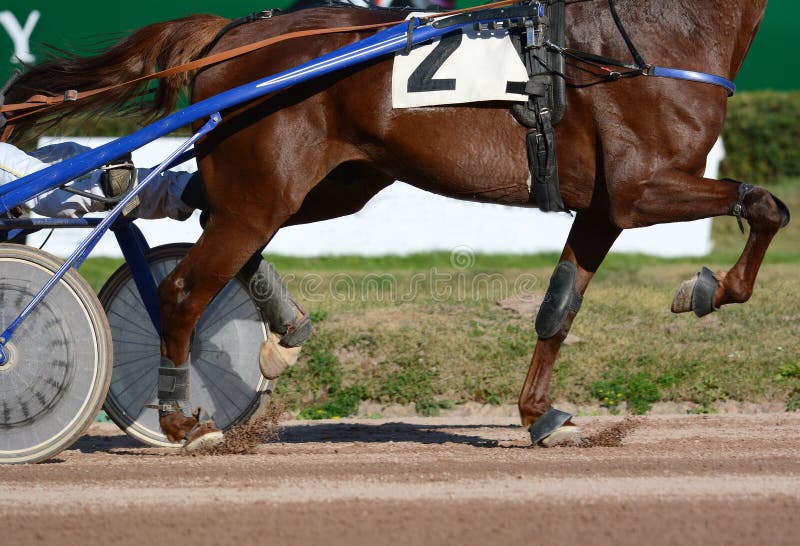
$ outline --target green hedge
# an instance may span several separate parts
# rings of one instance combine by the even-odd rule
[[[765,91],[738,94],[730,100],[723,136],[727,156],[721,166],[720,175],[755,183],[770,183],[782,178],[800,176],[800,92],[781,92]]]

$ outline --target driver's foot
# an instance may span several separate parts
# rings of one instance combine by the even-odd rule
[[[137,184],[137,172],[132,160],[132,154],[129,153],[101,167],[103,171],[101,178],[101,185],[103,192],[107,198],[117,200],[108,204],[108,209],[113,208],[119,200],[123,199]],[[136,216],[140,202],[138,195],[125,207],[121,214],[127,218],[132,218]]]

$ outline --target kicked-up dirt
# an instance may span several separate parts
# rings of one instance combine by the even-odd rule
[[[529,448],[525,431],[508,418],[411,418],[399,420],[345,420],[284,423],[278,440],[249,447],[253,434],[242,434],[230,449],[237,453],[190,456],[175,450],[142,447],[109,424],[97,424],[70,449],[46,464],[0,468],[0,545],[111,544],[115,546],[153,544],[356,544],[549,544],[592,545],[693,544],[800,545],[800,413],[652,416],[632,421],[617,417],[588,417],[576,419],[593,440],[583,447]]]

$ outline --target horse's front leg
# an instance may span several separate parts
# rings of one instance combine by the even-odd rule
[[[200,408],[192,412],[189,406],[189,372],[188,361],[192,333],[206,306],[225,284],[238,273],[254,252],[258,252],[283,219],[269,224],[243,221],[250,216],[212,214],[202,236],[172,273],[163,280],[159,287],[162,333],[162,362],[158,370],[159,425],[170,442],[184,442],[188,449],[219,441],[223,434],[210,422],[200,423]],[[260,214],[249,217],[261,218]]]
[[[519,408],[522,424],[530,429],[532,442],[549,445],[578,437],[581,431],[572,423],[568,414],[550,407],[549,388],[554,364],[561,346],[581,305],[582,298],[590,281],[621,231],[610,222],[605,213],[587,212],[578,212],[558,265],[551,279],[549,287],[536,319],[536,330],[539,337],[519,399]]]

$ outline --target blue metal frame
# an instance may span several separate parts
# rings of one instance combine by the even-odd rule
[[[101,222],[101,218],[60,218],[12,219],[0,218],[0,242],[5,241],[10,241],[19,235],[36,232],[42,229],[69,228],[94,228]]]
[[[140,294],[146,310],[157,333],[161,333],[159,301],[157,287],[150,270],[149,265],[145,257],[146,252],[150,250],[148,243],[139,229],[131,222],[117,222],[111,226],[111,230],[114,232],[126,262],[131,271],[134,282]]]
[[[167,165],[189,148],[199,139],[216,127],[221,120],[220,113],[215,113],[202,127],[155,169],[118,203],[118,204],[79,245],[76,249],[64,263],[5,330],[0,336],[0,364],[6,361],[6,356],[2,346],[10,340],[18,327],[25,319],[45,297],[71,267],[79,267],[88,256],[100,239],[119,218],[125,208],[143,188],[164,171]],[[149,267],[145,276],[149,274]],[[141,283],[137,282],[137,287]]]

